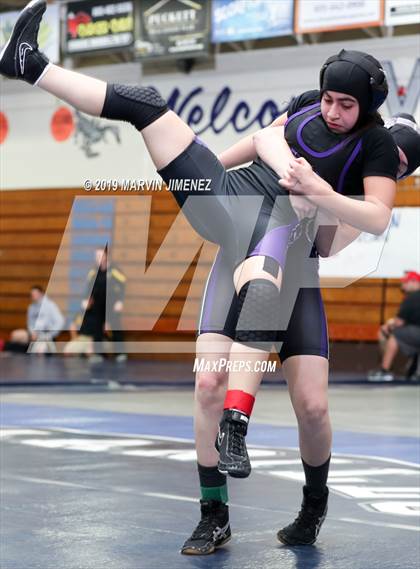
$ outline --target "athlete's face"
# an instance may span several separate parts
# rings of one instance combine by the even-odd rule
[[[321,101],[321,110],[322,116],[328,127],[332,132],[343,133],[350,131],[355,125],[357,121],[359,113],[359,103],[355,98],[347,94],[331,91],[324,91]]]
[[[398,179],[402,179],[407,171],[408,167],[408,160],[406,155],[400,147],[396,147],[398,148],[399,156],[399,166],[397,176]]]

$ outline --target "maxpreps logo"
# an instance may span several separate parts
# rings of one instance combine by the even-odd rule
[[[133,14],[133,4],[130,0],[126,2],[111,2],[100,4],[89,4],[85,2],[70,3],[68,7],[67,22],[67,52],[72,53],[94,50],[130,46],[133,42],[134,19]]]

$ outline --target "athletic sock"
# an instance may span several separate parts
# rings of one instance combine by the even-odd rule
[[[226,475],[219,472],[217,466],[211,467],[202,466],[197,462],[200,483],[201,497],[204,500],[216,500],[226,504],[228,501],[228,492],[226,479],[227,479]]]
[[[255,400],[254,396],[242,390],[228,390],[226,394],[224,405],[224,410],[229,409],[233,409],[241,412],[247,415],[248,419],[251,416],[253,407]]]
[[[308,464],[301,458],[305,474],[306,485],[310,490],[311,493],[322,496],[325,492],[327,482],[329,470],[331,455],[324,464],[315,467]]]
[[[161,96],[157,90],[152,87],[144,87],[115,84],[108,83],[107,86],[105,99],[103,108],[101,113],[101,117],[109,119],[126,121],[134,125],[140,131],[166,113],[169,109],[167,103]]]

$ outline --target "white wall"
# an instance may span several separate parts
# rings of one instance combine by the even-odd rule
[[[362,277],[379,278],[400,278],[406,270],[420,271],[420,207],[398,207],[393,210],[392,219],[387,230],[382,235],[376,236],[365,232],[354,242],[334,256],[321,259],[320,268],[320,277],[338,277],[342,278],[341,287]]]
[[[140,83],[154,85],[167,97],[176,86],[181,91],[181,99],[198,86],[204,91],[187,106],[181,116],[185,118],[196,103],[204,109],[204,117],[199,127],[208,123],[210,110],[218,93],[226,86],[233,90],[229,101],[216,123],[216,127],[226,123],[240,100],[249,104],[252,117],[256,115],[265,101],[271,98],[280,108],[295,94],[318,87],[318,71],[325,59],[343,47],[367,51],[379,59],[392,61],[400,85],[407,85],[419,54],[419,36],[405,36],[396,38],[370,39],[343,44],[333,43],[218,55],[215,71],[194,71],[188,75],[176,73],[142,77],[140,64],[128,64],[98,67],[83,71],[108,81],[128,83]],[[120,146],[109,133],[106,140],[91,147],[100,154],[95,158],[87,158],[73,137],[62,143],[55,142],[50,132],[51,116],[61,103],[55,98],[21,82],[0,80],[1,109],[9,123],[9,134],[0,148],[0,185],[2,189],[81,187],[84,180],[100,178],[113,179],[129,178],[150,180],[156,177],[153,166],[147,155],[139,133],[129,125],[119,124],[121,139]],[[218,135],[209,127],[201,137],[217,153],[259,127],[256,123],[245,132],[238,134],[230,124]],[[384,104],[383,115],[389,117],[389,111]],[[418,102],[415,116],[420,119]],[[243,118],[237,123],[244,124]],[[269,122],[269,112],[265,118]]]

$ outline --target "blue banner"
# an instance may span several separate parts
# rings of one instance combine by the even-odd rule
[[[293,34],[293,0],[213,0],[212,7],[212,43],[246,40],[265,38]]]

